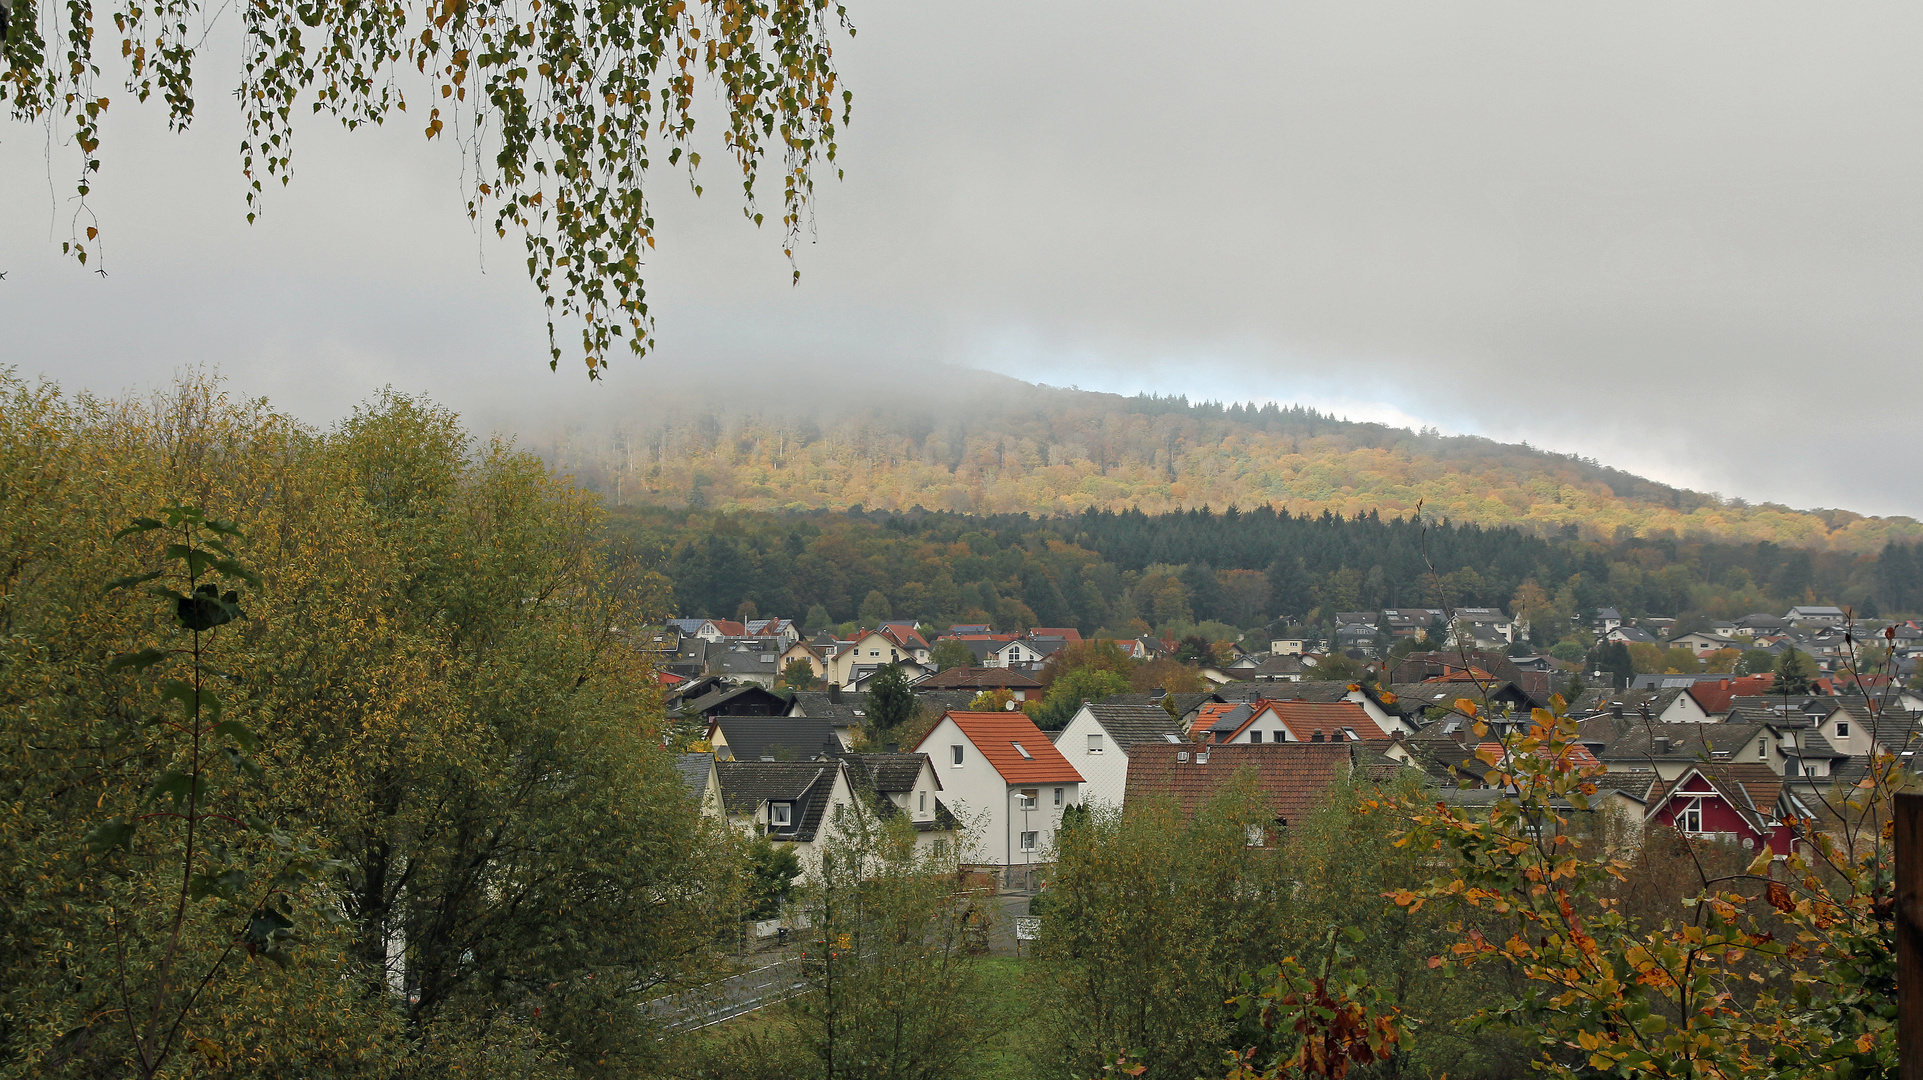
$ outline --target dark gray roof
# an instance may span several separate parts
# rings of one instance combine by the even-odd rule
[[[1621,736],[1612,742],[1601,756],[1607,763],[1620,762],[1632,766],[1653,761],[1755,761],[1753,754],[1742,754],[1760,738],[1769,738],[1768,726],[1758,723],[1644,723],[1639,720],[1627,725]],[[1657,740],[1667,740],[1666,748]],[[1719,752],[1727,756],[1717,758]]]
[[[863,777],[876,792],[885,793],[912,791],[928,756],[920,753],[899,752],[894,753],[849,755],[850,766],[858,767]],[[936,774],[936,788],[940,789],[939,775]]]
[[[1251,705],[1247,703],[1241,703],[1221,714],[1210,728],[1208,732],[1225,736],[1233,734],[1249,721],[1253,713]]]
[[[840,691],[836,696],[827,691],[796,691],[790,709],[798,709],[798,715],[809,718],[829,720],[838,726],[860,727],[865,723],[867,695],[866,691]]]
[[[727,714],[739,709],[741,714],[767,716],[772,713],[785,712],[787,705],[785,698],[757,684],[739,686],[723,686],[704,696],[682,702],[682,711],[699,715],[707,715],[717,713]]]
[[[716,762],[726,812],[731,815],[754,813],[762,802],[790,802],[795,804],[789,828],[769,828],[768,835],[774,839],[806,842],[814,839],[826,810],[835,777],[840,769],[839,761],[809,762],[728,761]]]
[[[1181,733],[1181,724],[1161,706],[1154,704],[1132,705],[1118,705],[1105,703],[1091,703],[1085,706],[1114,742],[1123,749],[1142,742],[1163,742],[1165,735]]]
[[[698,801],[705,792],[709,776],[715,757],[714,753],[689,753],[680,755],[676,759],[675,768],[690,796]]]
[[[714,721],[734,760],[749,762],[770,759],[781,761],[807,761],[823,756],[840,756],[842,748],[831,723],[827,720],[809,717],[721,716]]]
[[[1175,699],[1175,705],[1179,715],[1185,716],[1207,702],[1221,699],[1210,693],[1191,693],[1185,692],[1168,695]],[[1100,703],[1106,705],[1135,705],[1154,704],[1160,707],[1157,696],[1151,693],[1123,693],[1102,698]]]

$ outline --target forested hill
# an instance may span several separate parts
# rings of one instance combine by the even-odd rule
[[[880,511],[732,512],[612,507],[610,529],[657,565],[672,583],[677,613],[694,617],[804,616],[807,627],[905,617],[932,623],[992,622],[1001,627],[1068,626],[1127,637],[1153,629],[1181,636],[1197,623],[1218,622],[1217,639],[1279,618],[1324,623],[1334,612],[1449,603],[1526,611],[1544,641],[1557,641],[1578,614],[1607,604],[1628,613],[1712,620],[1818,601],[1849,604],[1865,615],[1911,613],[1923,608],[1923,548],[1892,544],[1880,557],[1755,545],[1633,539],[1611,542],[1537,537],[1512,529],[1363,517],[1297,516],[1267,508],[1235,513],[1100,511],[1050,518]]]
[[[1428,516],[1487,526],[1508,525],[1535,536],[1569,535],[1606,540],[1635,537],[1774,544],[1850,552],[1879,551],[1888,540],[1923,540],[1917,521],[1744,503],[1662,485],[1583,459],[1476,437],[1450,436],[1337,419],[1306,408],[1190,402],[1184,398],[1118,395],[1037,386],[979,373],[945,370],[911,385],[881,386],[852,377],[827,399],[798,385],[792,395],[764,385],[733,397],[677,398],[668,393],[606,424],[522,437],[549,460],[616,504],[725,510],[932,509],[979,515],[1019,513],[1046,516],[1135,508],[1154,514],[1181,509],[1267,506],[1300,514],[1410,516],[1420,500]]]

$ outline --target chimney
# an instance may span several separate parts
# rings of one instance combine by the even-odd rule
[[[1671,742],[1669,738],[1665,737],[1659,737],[1655,739],[1655,746],[1657,754],[1669,754],[1671,747]]]
[[[883,749],[885,753],[891,754],[898,753],[900,749],[900,744],[896,742],[884,743]]]
[[[833,703],[840,703],[841,699],[841,688],[839,684],[829,682],[827,689],[829,701]]]
[[[1619,702],[1611,704],[1611,716],[1615,719],[1624,719],[1624,706]]]
[[[1324,741],[1324,737],[1322,729],[1316,729],[1313,731],[1311,741],[1319,743]]]
[[[1158,702],[1165,698],[1169,692],[1163,687],[1154,687],[1152,693],[1152,700]]]

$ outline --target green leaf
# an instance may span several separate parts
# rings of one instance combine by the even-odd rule
[[[104,823],[91,830],[85,838],[84,843],[89,851],[96,854],[103,854],[116,847],[131,853],[136,824],[116,819]]]
[[[105,672],[110,675],[123,670],[141,670],[168,659],[171,655],[170,651],[154,648],[150,648],[118,656],[107,665]]]
[[[180,701],[188,718],[201,713],[216,719],[216,726],[224,705],[215,691],[210,688],[196,689],[193,685],[183,681],[170,679],[163,683],[160,696],[163,701],[170,700]]]
[[[202,527],[211,532],[221,535],[233,537],[239,539],[244,539],[244,535],[237,525],[231,521],[217,518],[204,522]]]
[[[127,536],[165,527],[159,520],[144,517],[134,519],[130,525],[115,533],[112,539],[116,541]]]
[[[224,720],[213,726],[211,733],[216,736],[225,736],[231,738],[245,751],[252,752],[256,744],[256,736],[246,725],[236,720]]]
[[[250,757],[231,748],[222,747],[222,752],[235,767],[255,780],[261,780],[264,774],[262,770]]]
[[[230,868],[218,874],[200,873],[189,878],[189,896],[196,899],[211,895],[230,900],[246,885],[247,875],[245,870],[238,868]]]
[[[176,811],[192,795],[197,795],[203,788],[198,778],[193,774],[178,770],[169,770],[156,781],[147,794],[147,801],[156,802],[163,797],[171,799]]]
[[[159,577],[163,574],[165,570],[156,570],[148,573],[129,575],[114,579],[102,588],[102,594],[110,593],[118,589],[141,584]]]

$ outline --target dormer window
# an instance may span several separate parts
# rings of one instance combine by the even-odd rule
[[[775,827],[789,827],[792,823],[792,804],[788,802],[775,802],[770,804],[769,816],[770,824]]]

